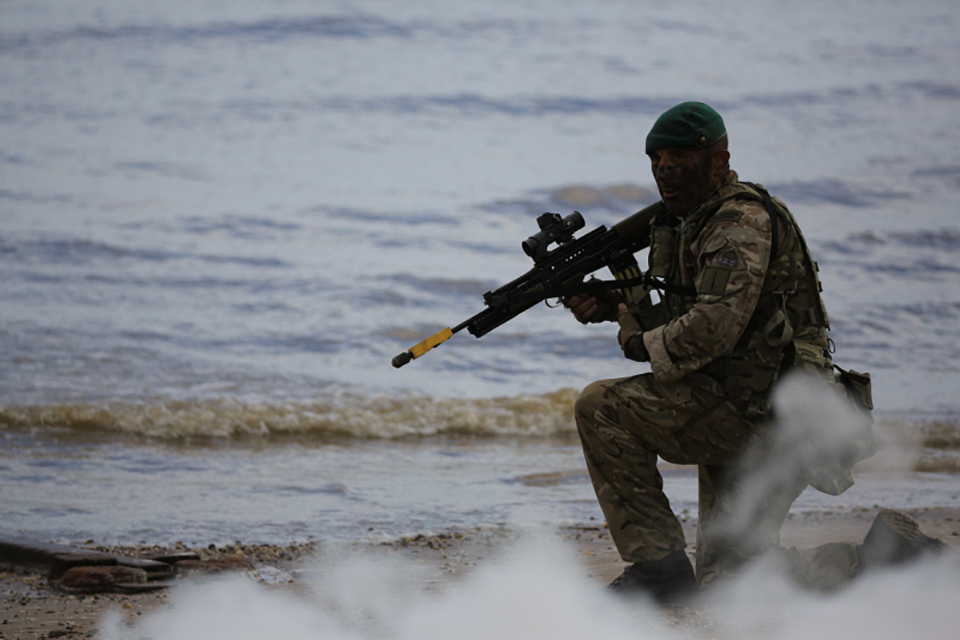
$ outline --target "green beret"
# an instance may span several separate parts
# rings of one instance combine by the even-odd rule
[[[689,149],[699,149],[709,146],[726,136],[725,125],[720,115],[708,105],[698,102],[684,102],[669,109],[658,118],[646,139],[646,153],[668,148]]]

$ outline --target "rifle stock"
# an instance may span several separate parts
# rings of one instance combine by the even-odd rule
[[[534,259],[534,267],[526,273],[493,291],[484,294],[485,309],[453,328],[444,329],[393,358],[392,365],[398,369],[443,343],[464,328],[478,339],[546,299],[620,288],[626,289],[644,279],[633,254],[649,246],[649,228],[662,207],[657,202],[617,223],[611,229],[601,226],[578,238],[572,236],[584,223],[578,211],[564,219],[556,214],[544,214],[537,219],[542,231],[523,243],[523,250]],[[619,282],[589,283],[582,282],[586,276],[604,267],[608,268]],[[554,242],[558,245],[551,251],[547,247]]]

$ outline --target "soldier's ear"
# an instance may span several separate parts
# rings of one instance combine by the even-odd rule
[[[730,154],[728,150],[724,149],[714,153],[711,160],[711,173],[713,179],[721,179],[729,170],[729,164]]]

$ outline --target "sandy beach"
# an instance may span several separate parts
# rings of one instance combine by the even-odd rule
[[[330,561],[352,555],[403,561],[418,568],[423,591],[441,592],[468,578],[476,569],[491,565],[515,549],[520,537],[516,532],[491,526],[468,531],[406,537],[381,542],[367,541],[333,549],[304,543],[282,547],[267,545],[241,545],[192,549],[204,560],[242,557],[256,570],[241,573],[253,584],[260,583],[263,590],[298,600],[317,598],[309,586],[311,572],[323,572]],[[187,576],[171,580],[172,588],[141,594],[106,593],[70,594],[54,588],[39,568],[7,565],[0,575],[0,639],[101,637],[98,625],[110,614],[132,633],[157,612],[168,610],[175,601],[179,584],[197,580]],[[825,542],[862,539],[876,511],[865,507],[853,512],[830,511],[788,519],[782,534],[783,546],[815,546]],[[559,527],[554,533],[575,554],[584,577],[600,586],[617,576],[623,566],[603,523]],[[951,548],[960,550],[960,508],[919,508],[906,512],[920,523],[924,532],[945,541]],[[663,613],[663,628],[680,627],[709,635],[710,622],[693,610],[666,609]],[[164,551],[151,546],[107,548],[89,544],[87,548],[142,558]],[[695,535],[696,520],[688,517],[685,523],[690,548]]]

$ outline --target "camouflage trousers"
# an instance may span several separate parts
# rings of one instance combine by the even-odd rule
[[[630,563],[657,560],[686,547],[682,526],[663,490],[663,479],[657,467],[658,457],[670,463],[699,466],[698,525],[696,545],[696,571],[698,583],[705,585],[740,568],[748,560],[780,547],[780,529],[793,502],[807,486],[803,478],[765,497],[744,532],[729,527],[741,486],[736,473],[738,459],[750,448],[763,445],[764,426],[740,417],[713,379],[695,374],[676,382],[660,383],[650,373],[638,376],[594,382],[581,393],[575,405],[576,420],[590,477],[613,539],[623,560]],[[835,543],[812,550],[789,549],[777,551],[785,556],[795,577],[808,586],[831,588],[854,576],[859,569],[854,543]]]

